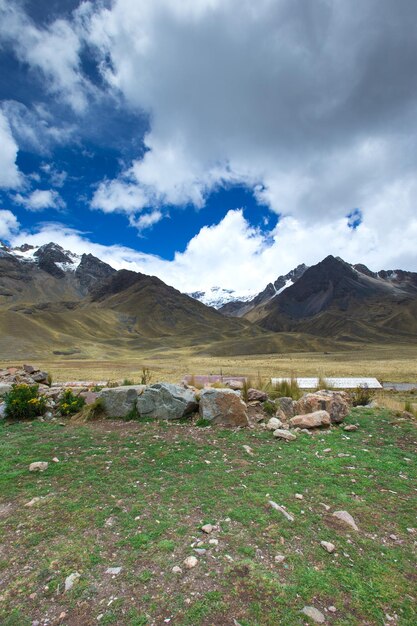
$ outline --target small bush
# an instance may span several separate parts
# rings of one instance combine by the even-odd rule
[[[150,384],[152,376],[151,373],[150,369],[144,366],[142,369],[141,380],[140,384],[145,385],[146,385]]]
[[[210,427],[212,424],[213,423],[209,420],[200,417],[195,423],[195,426],[198,427],[204,428],[206,427]]]
[[[117,381],[108,380],[106,384],[106,387],[109,388],[114,388],[119,386],[119,382]]]
[[[47,400],[46,396],[39,394],[39,385],[13,384],[11,391],[5,395],[5,417],[11,419],[32,419],[45,413],[47,406]]]
[[[122,386],[131,386],[135,384],[133,380],[131,379],[124,379],[122,383]]]
[[[74,417],[74,421],[83,422],[93,421],[104,417],[105,409],[104,403],[101,398],[97,398],[92,404],[88,405],[84,405],[79,413]]]
[[[373,400],[374,396],[374,392],[366,386],[358,386],[352,393],[352,406],[365,406]]]
[[[316,387],[316,391],[325,390],[332,390],[332,387],[324,377],[320,376]]]
[[[277,409],[277,407],[275,403],[268,400],[266,400],[262,405],[265,412],[270,416],[275,416]]]
[[[290,397],[294,399],[294,400],[298,400],[301,396],[301,391],[297,382],[295,378],[285,379],[280,382],[276,384],[275,389],[279,397]]]
[[[71,389],[66,389],[63,394],[59,401],[58,406],[59,413],[63,416],[67,416],[72,415],[78,412],[82,409],[85,404],[84,398],[80,396],[75,396]]]

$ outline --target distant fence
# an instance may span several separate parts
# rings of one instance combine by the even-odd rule
[[[326,384],[330,387],[337,389],[354,389],[358,387],[365,387],[371,389],[381,389],[382,387],[381,383],[375,378],[326,378],[320,380],[325,380]],[[316,377],[309,378],[295,378],[299,387],[302,389],[314,389],[318,386],[320,379]],[[271,382],[274,386],[284,381],[290,382],[292,378],[271,378]]]

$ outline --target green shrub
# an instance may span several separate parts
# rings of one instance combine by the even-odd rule
[[[277,407],[275,403],[269,400],[266,400],[262,405],[265,412],[270,416],[275,416],[277,409]]]
[[[5,417],[11,419],[32,419],[45,413],[47,406],[47,397],[39,393],[39,385],[13,384],[11,391],[5,395]]]
[[[66,389],[63,394],[59,401],[58,405],[58,409],[61,415],[64,416],[72,415],[80,411],[85,404],[85,399],[80,396],[75,396],[71,389]]]
[[[123,381],[121,386],[131,386],[135,384],[135,382],[131,379],[127,379],[126,377]]]
[[[358,386],[351,394],[352,401],[352,405],[356,407],[357,406],[365,406],[369,404],[373,400],[374,396],[374,392],[366,386]]]

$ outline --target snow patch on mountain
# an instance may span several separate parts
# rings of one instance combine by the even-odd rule
[[[215,286],[205,291],[197,291],[186,294],[191,297],[198,300],[207,306],[209,306],[218,309],[227,303],[237,301],[245,302],[253,299],[257,292],[250,291],[238,292],[232,289],[226,289],[218,286]]]

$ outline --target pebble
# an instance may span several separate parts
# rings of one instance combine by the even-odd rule
[[[289,521],[294,521],[294,517],[289,513],[281,506],[269,499],[269,503],[271,507],[283,514],[285,518]]]
[[[180,574],[182,573],[182,569],[178,566],[174,566],[172,569],[172,572],[176,574]]]
[[[110,567],[108,568],[107,569],[105,573],[107,574],[116,575],[117,575],[121,572],[122,568],[123,567]]]
[[[302,613],[303,613],[317,623],[323,623],[325,622],[325,618],[323,614],[319,610],[314,607],[310,606],[306,606],[302,609]]]
[[[333,613],[337,612],[337,608],[336,607],[332,605],[333,606],[329,606],[328,608],[328,612],[329,611]]]
[[[33,499],[28,502],[23,506],[27,507],[32,507],[42,499],[39,497],[34,497]]]
[[[189,556],[184,560],[184,564],[187,569],[191,569],[195,567],[198,563],[198,562],[197,558],[193,556]]]
[[[51,460],[55,463],[59,463],[60,462],[58,458],[56,457],[55,457]]]
[[[298,493],[296,493],[295,496],[295,498],[301,500],[303,499],[303,495]]]
[[[335,550],[335,546],[333,543],[325,541],[321,541],[320,543],[323,548],[329,553],[333,553]]]
[[[204,533],[209,534],[214,530],[214,526],[210,524],[206,524],[202,526],[201,529]]]
[[[195,548],[194,551],[195,552],[199,555],[201,556],[205,554],[207,550],[203,548]]]
[[[48,467],[48,462],[40,461],[38,462],[34,462],[30,464],[29,469],[30,472],[41,472],[45,471]]]
[[[349,432],[357,431],[358,430],[358,426],[354,424],[349,424],[344,427],[344,431]]]
[[[333,513],[333,516],[344,522],[344,523],[348,525],[353,529],[357,531],[359,530],[359,529],[355,521],[351,515],[346,511],[341,510],[343,511],[337,511]]]
[[[280,555],[276,555],[274,560],[275,560],[276,563],[281,563],[287,558],[283,555],[279,554]]]
[[[65,581],[65,592],[67,592],[71,590],[75,583],[79,580],[80,576],[79,572],[74,572],[67,577]]]
[[[214,545],[216,545],[216,547],[219,543],[218,539],[214,539],[214,538],[209,540],[209,544]]]
[[[390,539],[394,540],[394,541],[398,539],[398,538],[395,534],[391,534],[389,535]]]

